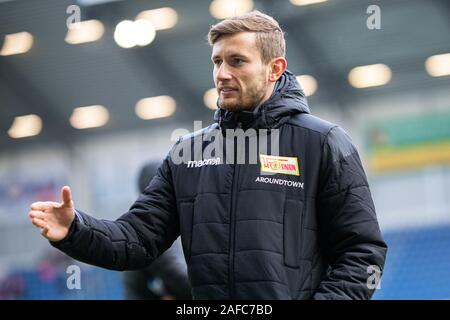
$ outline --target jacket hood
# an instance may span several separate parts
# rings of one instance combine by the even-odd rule
[[[230,111],[220,108],[215,112],[214,119],[223,130],[228,129],[234,129],[239,127],[245,129],[251,128],[258,129],[272,129],[280,126],[288,120],[292,116],[299,113],[310,113],[306,98],[302,88],[296,79],[295,75],[291,71],[286,70],[276,83],[271,97],[251,111]]]

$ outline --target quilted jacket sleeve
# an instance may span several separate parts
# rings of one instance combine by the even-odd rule
[[[328,261],[329,267],[314,295],[314,299],[370,299],[374,292],[376,285],[373,280],[374,270],[378,270],[377,275],[381,276],[387,251],[387,246],[380,231],[373,202],[366,177],[357,151],[347,134],[339,127],[333,127],[325,139],[321,166],[320,189],[316,201],[319,223],[323,238],[323,244]]]
[[[175,198],[169,163],[171,158],[167,157],[148,186],[131,207],[129,211],[115,221],[99,220],[78,211],[75,219],[66,238],[57,242],[49,242],[55,247],[77,260],[104,268],[116,270],[130,270],[142,268],[148,265],[168,248],[179,235],[179,224],[177,214]]]

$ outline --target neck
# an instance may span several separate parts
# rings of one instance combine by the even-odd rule
[[[267,90],[266,94],[261,103],[261,104],[268,100],[272,95],[273,93],[276,82],[271,82],[273,83],[270,83],[267,89]]]
[[[261,105],[271,97],[275,86],[275,82],[269,84],[265,94],[262,99],[261,99],[259,103],[258,103],[254,106],[252,108],[248,109],[248,111],[252,111],[257,108],[257,107]]]

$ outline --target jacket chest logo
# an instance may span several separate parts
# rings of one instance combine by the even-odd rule
[[[216,157],[218,158],[213,158],[201,160],[191,160],[187,162],[187,168],[196,168],[206,166],[216,166],[221,164],[221,160],[220,157]]]
[[[260,164],[261,174],[286,174],[291,175],[300,176],[299,168],[298,163],[297,157],[289,157],[275,156],[260,154]]]

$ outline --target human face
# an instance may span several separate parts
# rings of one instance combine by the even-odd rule
[[[242,32],[232,35],[222,36],[213,46],[211,59],[214,65],[214,69],[213,73],[215,85],[219,96],[219,107],[230,111],[251,110],[270,97],[273,89],[273,83],[269,82],[269,66],[263,63],[261,59],[261,55],[255,43],[255,33],[247,32]]]

